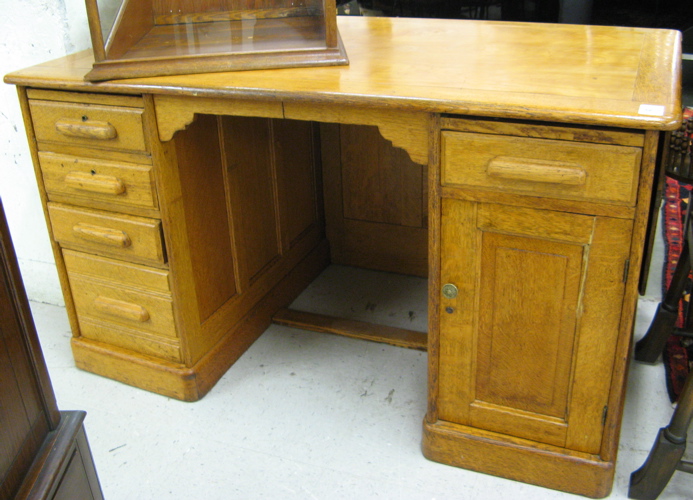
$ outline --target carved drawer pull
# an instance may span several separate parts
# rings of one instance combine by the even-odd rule
[[[102,227],[84,223],[79,223],[73,226],[73,231],[76,236],[83,239],[94,242],[107,244],[113,246],[124,248],[129,247],[132,243],[130,238],[125,232],[115,229]]]
[[[114,176],[75,171],[67,174],[65,178],[65,183],[76,189],[97,193],[116,195],[124,194],[126,190],[124,183],[121,180]]]
[[[102,140],[110,140],[117,137],[117,130],[112,124],[102,121],[90,121],[85,117],[81,120],[75,120],[65,119],[57,121],[55,125],[57,130],[63,134],[72,137],[93,139]]]
[[[101,296],[98,296],[94,301],[94,306],[99,312],[118,317],[139,322],[147,322],[150,318],[149,312],[143,307],[139,305],[119,300]]]
[[[578,186],[585,185],[587,175],[585,169],[580,165],[575,163],[558,161],[518,158],[503,156],[498,156],[490,161],[486,172],[491,176],[504,179]]]

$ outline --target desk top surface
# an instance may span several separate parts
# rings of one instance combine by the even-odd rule
[[[681,35],[677,31],[634,28],[479,21],[357,17],[338,17],[338,25],[350,62],[348,66],[302,68],[216,73],[116,80],[94,84],[82,80],[93,64],[91,51],[82,52],[12,73],[4,78],[7,83],[29,86],[96,92],[145,93],[332,103],[344,105],[406,109],[416,111],[541,120],[648,129],[674,129],[681,119]]]

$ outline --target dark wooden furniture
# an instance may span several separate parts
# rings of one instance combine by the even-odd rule
[[[0,498],[63,499],[67,500],[102,499],[102,494],[82,423],[86,413],[79,411],[59,412],[36,333],[18,268],[2,206],[0,201],[0,472]]]

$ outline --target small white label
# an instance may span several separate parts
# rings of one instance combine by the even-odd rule
[[[656,116],[664,116],[665,107],[660,105],[641,104],[639,108],[639,114],[643,115]]]

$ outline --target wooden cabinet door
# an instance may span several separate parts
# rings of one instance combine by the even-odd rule
[[[629,255],[632,221],[619,219],[445,199],[442,203],[441,236],[441,287],[449,283],[457,288],[447,287],[440,300],[440,340],[439,415],[442,420],[593,454],[599,453],[611,379],[624,290],[624,273]]]

